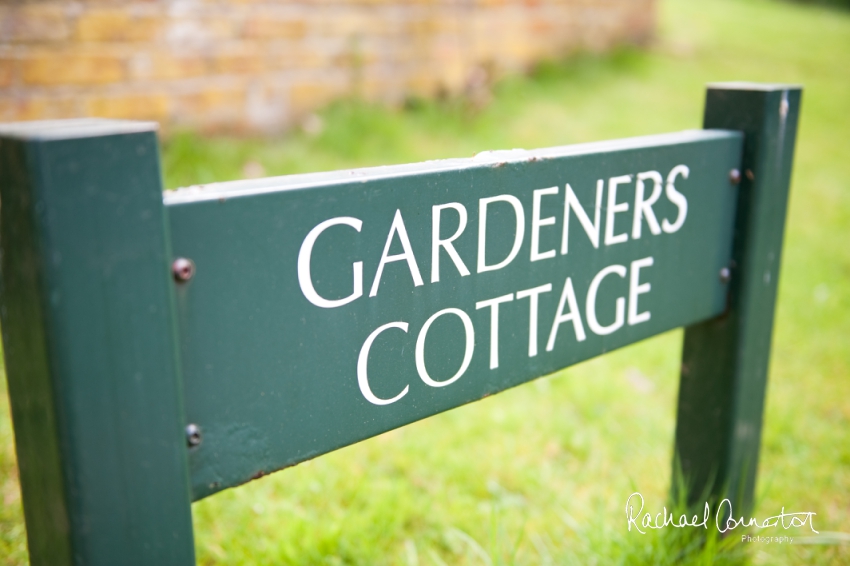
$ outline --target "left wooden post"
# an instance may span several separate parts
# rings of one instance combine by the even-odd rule
[[[155,124],[104,120],[74,120],[0,125],[0,313],[7,374],[31,563],[39,566],[194,565],[191,502],[181,385],[176,346],[168,229],[164,204]]]

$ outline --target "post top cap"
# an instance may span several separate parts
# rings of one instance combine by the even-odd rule
[[[764,83],[741,81],[732,81],[728,82],[714,82],[706,84],[708,89],[717,90],[733,90],[756,91],[761,91],[770,92],[792,90],[802,90],[802,85],[794,84],[772,83]]]
[[[107,135],[124,134],[154,131],[158,130],[158,124],[154,122],[95,118],[78,118],[80,119],[45,120],[4,123],[0,123],[0,137],[41,141],[95,137]]]

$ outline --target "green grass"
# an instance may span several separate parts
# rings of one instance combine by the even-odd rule
[[[166,182],[169,187],[239,178],[248,163],[259,163],[269,175],[470,155],[485,149],[547,146],[699,127],[706,81],[737,80],[803,83],[805,87],[781,280],[755,516],[774,516],[780,509],[816,512],[815,525],[821,531],[850,533],[850,156],[850,12],[765,0],[661,0],[658,40],[646,51],[624,50],[608,56],[581,55],[542,65],[527,77],[508,77],[495,85],[493,101],[481,110],[462,100],[416,101],[394,110],[348,100],[320,112],[324,127],[320,134],[295,133],[278,139],[206,139],[190,134],[175,135],[164,147]],[[661,510],[669,485],[681,332],[672,332],[501,394],[384,435],[199,502],[193,506],[199,564],[471,564],[671,564],[675,563],[850,564],[850,545],[738,545],[711,537],[705,546],[689,533],[670,529],[645,535],[627,531],[623,510],[629,493],[640,490],[650,508]],[[0,407],[0,564],[26,564],[26,549],[7,400],[3,392]],[[785,534],[775,528],[761,534]]]

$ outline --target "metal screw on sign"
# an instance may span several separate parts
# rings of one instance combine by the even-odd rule
[[[741,174],[739,170],[737,169],[733,169],[730,171],[729,178],[731,184],[736,185],[740,183],[741,179]]]
[[[185,282],[190,280],[193,276],[195,272],[195,265],[191,260],[184,258],[177,258],[172,265],[172,272],[174,277],[177,282]]]
[[[730,281],[731,277],[731,272],[729,268],[728,267],[724,267],[720,269],[719,274],[720,281],[723,283],[727,283]]]
[[[190,424],[186,426],[186,434],[187,442],[188,446],[193,447],[200,445],[202,441],[202,437],[200,428],[195,424]]]

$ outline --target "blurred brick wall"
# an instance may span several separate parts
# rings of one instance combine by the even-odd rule
[[[311,0],[293,1],[247,0],[0,0],[0,121],[89,116],[154,119],[168,126],[180,125],[210,129],[276,131],[335,97],[355,93],[370,99],[397,102],[408,96],[461,91],[480,77],[482,67],[492,74],[521,69],[542,58],[555,57],[577,49],[603,50],[617,44],[643,42],[654,32],[654,0]]]

